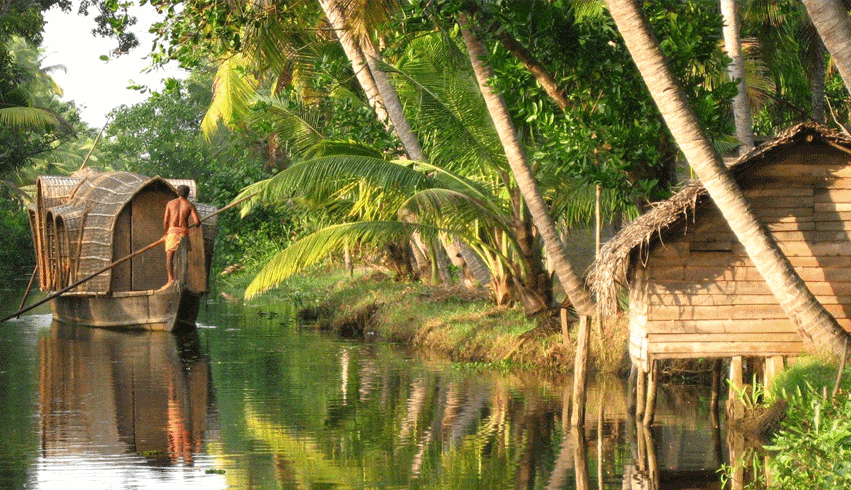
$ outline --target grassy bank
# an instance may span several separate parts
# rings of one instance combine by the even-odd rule
[[[474,363],[483,367],[521,369],[556,377],[572,370],[574,350],[572,341],[566,348],[558,324],[548,328],[540,327],[536,319],[526,318],[520,307],[496,306],[484,290],[471,290],[460,286],[448,287],[415,282],[397,281],[386,275],[374,272],[356,272],[352,277],[340,270],[321,270],[293,278],[258,301],[292,300],[295,296],[302,306],[299,316],[301,325],[333,332],[344,337],[360,337],[372,341],[384,341],[442,356],[457,362]],[[624,321],[613,321],[601,328],[592,329],[592,370],[599,372],[618,372],[628,367],[625,356],[626,326]],[[239,276],[230,279],[224,284],[227,294],[238,295],[249,279]],[[576,321],[572,321],[569,332],[571,340],[575,340]]]

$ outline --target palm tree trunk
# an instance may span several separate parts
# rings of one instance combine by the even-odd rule
[[[825,50],[822,42],[818,42],[811,48],[814,52],[812,55],[813,58],[809,75],[811,91],[811,116],[814,121],[825,123],[825,79],[826,75],[825,64]]]
[[[369,104],[374,110],[378,118],[385,126],[389,126],[389,118],[378,88],[365,59],[354,38],[345,25],[341,11],[334,0],[319,0],[320,5],[337,37],[344,52],[351,63],[355,75],[367,98]]]
[[[466,15],[461,13],[458,19],[462,34],[479,86],[511,167],[515,179],[544,242],[547,252],[553,262],[560,281],[568,297],[578,312],[583,315],[595,315],[595,305],[584,284],[574,271],[567,256],[566,251],[531,169],[504,100],[488,83],[493,76],[493,69],[483,61],[487,55],[487,49],[469,29]]]
[[[837,355],[841,355],[847,334],[813,296],[749,205],[734,179],[704,133],[681,88],[678,84],[636,0],[607,0],[608,7],[644,80],[668,127],[687,159],[756,267],[805,342]]]
[[[738,91],[732,102],[737,139],[740,144],[738,154],[742,155],[754,148],[754,139],[752,129],[752,122],[745,79],[745,72],[741,49],[740,28],[736,0],[721,0],[721,10],[724,20],[723,33],[726,51],[731,60],[728,69],[731,79],[737,82]]]
[[[851,92],[851,20],[841,1],[837,0],[804,0],[803,2],[825,46],[832,57],[847,89]]]

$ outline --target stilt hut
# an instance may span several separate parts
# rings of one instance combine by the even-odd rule
[[[765,366],[767,377],[781,366],[785,357],[799,355],[804,343],[699,181],[689,182],[669,200],[659,203],[623,229],[604,246],[588,277],[604,311],[614,312],[619,302],[626,302],[629,313],[629,351],[633,364],[648,373],[654,360],[684,358],[756,358],[768,360]],[[801,123],[789,129],[735,161],[730,169],[750,204],[811,291],[846,331],[851,329],[851,138],[814,123]]]
[[[29,213],[41,289],[50,292],[61,290],[160,239],[163,235],[163,217],[166,204],[177,196],[176,187],[183,184],[190,188],[190,201],[196,201],[197,187],[193,180],[166,179],[127,172],[90,172],[74,176],[42,176],[37,179],[35,202]],[[199,296],[207,291],[207,278],[215,233],[215,221],[210,219],[191,233],[177,256],[178,281],[168,289],[159,289],[166,283],[165,252],[163,247],[157,247],[106,270],[52,301],[54,317],[61,321],[108,327],[139,327],[162,330],[193,326],[198,310]],[[216,212],[213,206],[194,202],[202,220]]]

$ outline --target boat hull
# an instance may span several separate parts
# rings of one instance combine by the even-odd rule
[[[194,329],[200,305],[200,295],[190,291],[175,281],[169,288],[154,290],[121,292],[110,295],[96,294],[74,294],[62,295],[51,302],[54,319],[60,322],[103,328],[166,331],[182,331]]]

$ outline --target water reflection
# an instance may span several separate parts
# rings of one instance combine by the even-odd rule
[[[739,440],[725,434],[709,412],[709,389],[663,386],[657,399],[656,423],[650,431],[628,414],[625,381],[615,377],[595,380],[590,386],[584,431],[569,428],[570,386],[534,378],[464,370],[443,362],[407,356],[387,345],[342,341],[294,328],[285,315],[238,306],[210,308],[198,332],[185,337],[153,332],[129,333],[54,325],[15,323],[15,329],[0,330],[0,390],[6,413],[0,423],[10,437],[0,445],[0,488],[67,488],[69,480],[90,488],[160,488],[307,489],[311,488],[512,489],[625,489],[720,488],[718,467],[744,450]]]
[[[205,437],[209,399],[209,361],[202,355],[197,332],[178,336],[159,332],[131,333],[64,325],[54,323],[47,334],[40,337],[38,343],[39,356],[40,455],[38,481],[43,486],[56,479],[95,477],[94,482],[121,481],[131,475],[131,486],[143,486],[147,477],[167,481],[177,476],[160,472],[147,475],[137,467],[193,468]]]

